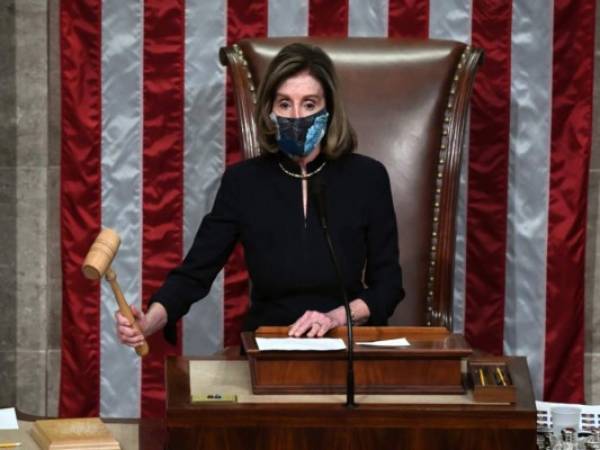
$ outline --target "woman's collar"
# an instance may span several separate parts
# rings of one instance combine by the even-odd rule
[[[280,151],[277,154],[278,162],[288,171],[298,175],[302,175],[301,167],[299,163],[291,158],[286,154]],[[327,159],[321,151],[314,159],[306,164],[306,173],[310,173],[320,168]]]

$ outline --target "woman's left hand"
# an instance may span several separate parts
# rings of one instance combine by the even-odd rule
[[[291,325],[288,335],[292,337],[299,337],[305,334],[308,337],[322,337],[331,329],[345,324],[345,312],[337,308],[326,313],[310,310],[305,312],[295,323]]]
[[[308,337],[322,337],[331,329],[339,326],[343,326],[347,324],[345,306],[341,306],[325,313],[310,310],[305,312],[289,329],[288,335],[292,337],[299,337],[305,334]],[[370,311],[368,306],[363,299],[358,298],[349,303],[353,322],[355,325],[366,323],[370,316]]]

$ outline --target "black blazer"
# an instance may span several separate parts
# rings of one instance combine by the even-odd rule
[[[192,304],[207,295],[214,279],[226,262],[237,241],[243,244],[248,271],[252,281],[251,306],[244,323],[243,330],[253,330],[262,325],[290,325],[307,310],[329,311],[342,304],[334,270],[314,203],[309,195],[306,218],[303,213],[301,180],[284,172],[300,173],[298,164],[279,154],[259,157],[230,166],[225,172],[211,212],[203,220],[190,250],[180,266],[171,271],[163,285],[152,298],[151,302],[159,301],[166,309],[169,318],[164,334],[171,343],[176,341],[175,324],[189,309]],[[382,164],[366,156],[350,154],[333,161],[326,161],[322,155],[307,165],[307,173],[314,171],[325,164],[319,174],[324,184],[328,222],[333,244],[340,261],[349,299],[362,298],[370,308],[369,325],[384,325],[404,295],[398,252],[396,223],[388,175]]]

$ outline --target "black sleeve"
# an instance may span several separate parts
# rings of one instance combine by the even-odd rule
[[[176,322],[188,312],[193,303],[205,297],[208,293],[215,278],[226,262],[234,247],[239,237],[238,190],[235,174],[228,170],[224,174],[211,212],[205,216],[197,232],[192,245],[181,265],[171,271],[162,286],[151,298],[150,304],[157,302],[163,305],[167,312],[168,321],[164,329],[164,335],[166,340],[174,345],[177,341]]]
[[[369,307],[370,312],[369,325],[386,325],[388,319],[393,313],[397,305],[404,297],[401,269],[399,263],[398,239],[395,212],[392,197],[389,177],[383,165],[379,164],[379,167],[371,181],[371,185],[369,191],[372,196],[368,217],[367,244],[367,262],[365,272],[365,282],[367,286],[359,295]]]

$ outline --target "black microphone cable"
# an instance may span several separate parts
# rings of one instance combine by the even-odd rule
[[[346,391],[347,395],[346,404],[346,408],[353,408],[357,406],[354,400],[354,392],[355,388],[353,362],[353,333],[352,318],[347,294],[345,288],[343,277],[337,256],[335,252],[329,231],[327,219],[326,200],[325,186],[320,173],[309,180],[311,196],[314,199],[320,224],[325,236],[328,245],[329,253],[335,269],[336,275],[344,305],[347,322],[347,341],[348,345],[347,354],[347,382]]]

